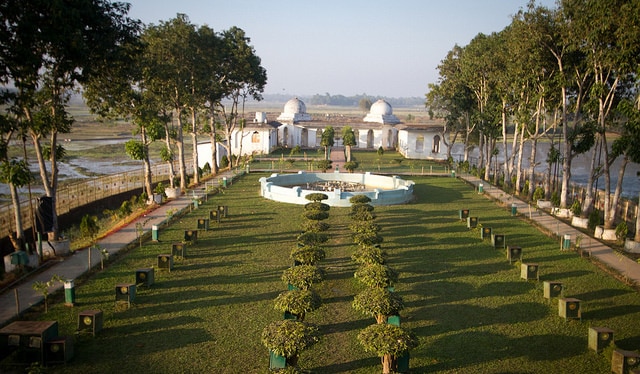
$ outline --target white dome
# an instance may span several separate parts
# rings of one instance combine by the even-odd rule
[[[302,114],[306,113],[306,107],[303,101],[302,101],[297,98],[293,98],[286,103],[284,109],[284,113],[291,114]]]
[[[375,115],[384,115],[382,116],[392,115],[393,113],[391,105],[384,100],[380,99],[373,104],[372,105],[370,109],[370,114]]]

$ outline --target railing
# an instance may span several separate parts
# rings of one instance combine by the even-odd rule
[[[143,169],[137,169],[131,171],[98,177],[75,183],[62,186],[57,190],[56,203],[56,209],[58,216],[68,213],[74,209],[102,199],[138,189],[142,192],[144,181]],[[34,214],[37,204],[37,198],[31,198],[31,206],[29,200],[21,201],[21,215],[23,227],[27,228],[32,227]],[[0,205],[0,226],[15,231],[15,225],[14,212],[12,204]],[[169,164],[155,164],[151,166],[152,183],[166,180],[169,175]],[[193,172],[192,162],[186,161],[187,174]],[[7,234],[5,229],[0,233],[1,237]],[[177,170],[177,165],[173,167]]]

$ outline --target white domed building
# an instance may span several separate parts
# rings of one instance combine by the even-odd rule
[[[290,99],[284,106],[284,110],[276,120],[285,123],[295,123],[307,121],[311,121],[311,117],[306,111],[306,106],[303,101],[297,98]]]
[[[370,122],[384,124],[397,124],[401,122],[393,113],[392,107],[389,103],[384,100],[380,99],[370,106],[370,110],[363,120],[365,122]]]

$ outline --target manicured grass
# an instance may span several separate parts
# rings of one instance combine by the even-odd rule
[[[422,345],[411,352],[411,366],[414,373],[531,373],[562,372],[601,373],[610,371],[610,359],[587,349],[588,326],[602,326],[614,329],[618,347],[630,350],[640,348],[640,298],[638,293],[617,281],[574,252],[560,252],[558,242],[543,235],[524,221],[510,216],[510,211],[475,193],[473,188],[456,179],[415,176],[415,203],[375,208],[384,239],[383,248],[390,252],[389,265],[401,273],[395,289],[404,299],[406,307],[401,313],[402,325],[418,333]],[[283,316],[272,307],[275,297],[286,288],[279,276],[290,265],[289,254],[302,225],[302,206],[279,204],[260,198],[258,178],[266,174],[252,173],[236,182],[222,194],[213,196],[196,210],[160,232],[160,243],[149,242],[111,263],[109,267],[76,288],[77,307],[70,308],[54,302],[47,315],[32,315],[35,319],[59,321],[62,335],[75,334],[78,312],[87,309],[104,310],[104,329],[95,338],[84,335],[75,337],[75,358],[65,366],[50,368],[51,373],[121,372],[186,373],[268,373],[268,352],[259,341],[262,328]],[[325,247],[328,257],[319,264],[327,270],[327,279],[315,288],[323,299],[323,307],[307,315],[306,321],[318,325],[323,340],[301,355],[299,365],[315,373],[381,373],[380,359],[363,351],[356,338],[358,332],[375,321],[350,307],[354,295],[364,288],[352,277],[356,268],[350,259],[352,248],[347,208],[330,208],[331,239]],[[200,235],[196,244],[188,246],[186,259],[177,259],[172,272],[156,269],[156,283],[149,288],[139,287],[133,308],[114,308],[115,284],[134,282],[135,269],[155,266],[157,254],[170,252],[172,242],[182,240],[185,229],[195,229],[197,220],[217,205],[228,205],[230,217]],[[458,209],[469,209],[481,224],[506,235],[507,244],[522,246],[524,261],[540,264],[540,282],[521,280],[519,264],[508,264],[504,250],[493,249],[489,240],[481,240],[479,229],[469,229],[458,218]],[[566,297],[582,299],[582,321],[559,318],[557,301],[543,299],[543,280],[564,281]]]

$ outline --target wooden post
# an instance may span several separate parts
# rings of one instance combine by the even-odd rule
[[[15,298],[16,312],[16,316],[19,316],[20,314],[20,308],[19,297],[18,288],[15,288],[14,291]]]

